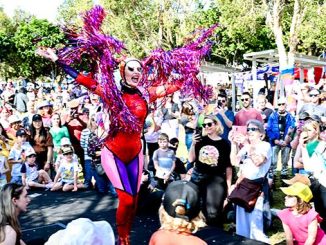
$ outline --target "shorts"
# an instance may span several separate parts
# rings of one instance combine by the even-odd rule
[[[2,189],[2,188],[6,183],[7,185],[7,181],[5,177],[4,179],[0,179],[0,189]]]

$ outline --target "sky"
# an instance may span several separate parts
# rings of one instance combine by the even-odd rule
[[[45,19],[47,19],[52,22],[55,20],[58,6],[64,2],[64,0],[0,0],[0,5],[4,10],[7,15],[11,17],[13,14],[15,9],[19,8],[30,13],[34,15],[38,18]]]

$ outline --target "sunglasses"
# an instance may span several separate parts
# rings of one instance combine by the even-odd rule
[[[203,123],[202,125],[204,129],[206,126],[210,127],[214,125],[214,123],[212,122],[208,122],[210,123]]]
[[[279,103],[278,106],[282,106],[286,104],[284,103]]]
[[[140,67],[135,68],[131,67],[128,66],[127,69],[128,67],[128,71],[132,72],[136,71],[141,72],[144,70]]]
[[[242,98],[241,101],[249,101],[251,99],[247,98]]]
[[[218,102],[226,103],[225,102],[227,101],[225,100],[218,100]]]
[[[74,154],[71,152],[70,153],[66,153],[62,154],[65,156],[69,156],[70,154],[70,156]]]
[[[249,127],[248,129],[247,127],[247,132],[254,131],[252,132],[259,131],[259,129],[254,127]]]
[[[318,94],[309,94],[310,97],[318,97],[320,95]]]

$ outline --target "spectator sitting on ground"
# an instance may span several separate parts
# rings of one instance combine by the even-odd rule
[[[164,195],[162,205],[160,208],[159,213],[161,228],[153,234],[148,245],[186,245],[190,244],[197,245],[203,245],[207,243],[199,238],[191,235],[201,228],[207,225],[204,222],[204,217],[200,212],[200,200],[198,187],[194,183],[183,181],[175,181],[168,186]]]
[[[278,217],[281,219],[285,233],[286,239],[287,244],[294,244],[294,239],[296,244],[301,245],[310,244],[319,245],[326,244],[326,237],[324,231],[319,227],[318,223],[320,222],[321,218],[317,212],[313,209],[309,203],[313,196],[310,189],[307,185],[297,182],[292,185],[281,189],[286,195],[285,200],[285,205],[287,208],[282,210],[278,213]]]
[[[27,132],[23,129],[19,129],[16,133],[16,139],[13,146],[10,151],[8,159],[8,163],[13,165],[12,166],[11,177],[10,183],[22,184],[21,174],[20,170],[23,163],[24,153],[28,150],[32,148],[32,147],[29,142],[26,142],[27,136]]]
[[[23,186],[12,183],[9,183],[4,186],[0,193],[0,205],[1,209],[0,222],[0,243],[8,245],[17,245],[15,244],[25,245],[22,239],[21,241],[22,234],[19,223],[18,215],[19,216],[21,212],[26,212],[28,204],[30,203],[30,198],[29,198],[25,187]]]
[[[25,156],[26,159],[24,164],[23,164],[21,168],[22,180],[23,185],[27,187],[25,188],[28,189],[31,187],[44,188],[50,189],[53,185],[53,183],[50,177],[47,172],[46,173],[43,169],[39,170],[37,169],[36,158],[36,154],[33,148],[31,148],[26,151]]]
[[[56,191],[61,189],[61,187],[63,191],[77,191],[79,187],[80,188],[83,188],[83,184],[79,183],[78,182],[78,171],[79,173],[78,163],[73,160],[74,151],[72,146],[68,146],[70,147],[66,147],[62,148],[62,153],[64,157],[64,159],[61,163],[54,180],[54,184],[52,188],[51,187],[51,191]],[[61,178],[60,182],[59,178]]]

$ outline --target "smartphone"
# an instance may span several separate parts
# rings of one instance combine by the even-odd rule
[[[196,127],[195,132],[195,134],[202,136],[202,127]]]
[[[222,105],[223,107],[221,100],[220,102],[219,100],[217,104],[218,108],[222,108]]]
[[[233,130],[237,133],[239,133],[245,135],[246,135],[247,131],[246,132],[247,128],[246,126],[232,126],[232,130]]]

